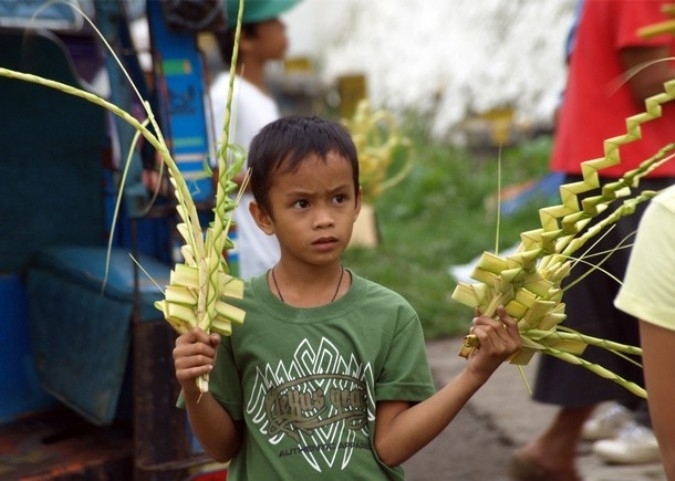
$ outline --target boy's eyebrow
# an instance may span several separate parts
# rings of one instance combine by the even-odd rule
[[[342,190],[346,190],[353,191],[353,183],[349,182],[341,185],[332,190],[331,192],[337,192]]]
[[[303,186],[296,186],[286,192],[286,196],[296,195],[300,195],[307,194],[313,192],[312,190]],[[328,192],[332,194],[345,190],[353,190],[353,186],[351,182],[342,184],[328,190]]]

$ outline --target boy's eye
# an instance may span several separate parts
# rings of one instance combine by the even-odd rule
[[[338,194],[333,197],[335,203],[339,204],[343,203],[347,200],[347,196],[343,194]]]
[[[301,199],[294,202],[294,206],[297,208],[299,208],[303,209],[308,207],[309,203],[308,201],[304,199]]]

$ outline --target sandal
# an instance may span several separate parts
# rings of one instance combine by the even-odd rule
[[[525,457],[521,454],[517,454],[512,457],[509,467],[509,472],[510,478],[514,481],[582,481],[581,477],[573,470],[566,472],[557,473],[546,469],[532,460]]]

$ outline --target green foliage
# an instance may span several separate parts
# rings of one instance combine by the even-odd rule
[[[375,204],[376,217],[381,240],[376,248],[350,248],[345,255],[345,263],[360,274],[395,290],[408,299],[419,314],[428,339],[461,334],[465,332],[473,315],[472,310],[450,299],[456,283],[448,271],[452,265],[467,263],[485,250],[494,251],[496,242],[500,250],[510,247],[519,241],[519,233],[539,227],[538,209],[550,204],[533,202],[516,214],[499,220],[496,205],[501,163],[501,186],[511,186],[538,179],[547,173],[551,138],[541,137],[514,147],[478,153],[433,142],[422,130],[409,128],[407,134],[413,142],[414,167],[406,179],[382,195]]]

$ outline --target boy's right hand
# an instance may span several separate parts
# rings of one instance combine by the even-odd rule
[[[220,343],[220,336],[215,333],[208,334],[199,328],[194,328],[188,332],[179,336],[176,340],[175,347],[173,350],[173,355],[176,377],[184,391],[188,393],[193,391],[198,392],[198,388],[195,379],[202,375],[209,373],[213,368],[215,362],[217,350]]]

